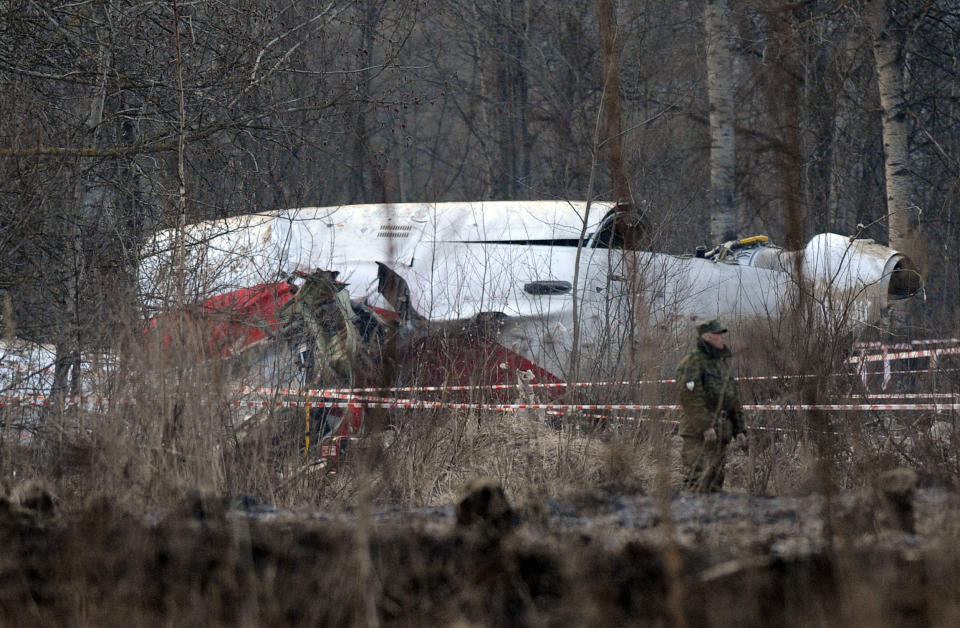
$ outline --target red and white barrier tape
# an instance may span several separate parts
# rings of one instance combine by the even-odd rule
[[[862,371],[857,374],[863,376],[897,374],[913,374],[936,373],[947,373],[960,371],[958,368],[931,368],[926,369],[908,369],[884,371]]]
[[[681,409],[678,404],[583,404],[533,403],[464,403],[363,396],[347,394],[335,394],[328,396],[341,397],[340,401],[243,400],[223,401],[225,405],[244,407],[279,407],[360,408],[404,409],[449,409],[507,411],[530,409],[535,410],[555,410],[559,411],[578,410],[673,411]],[[880,410],[913,411],[937,411],[960,410],[960,403],[867,403],[863,404],[747,404],[742,406],[744,410],[757,411],[805,411],[818,410],[841,411],[876,411]],[[56,398],[44,396],[12,396],[0,398],[0,407],[12,405],[29,406],[53,406],[59,402]],[[958,394],[947,393],[885,394],[851,395],[846,398],[859,399],[885,399],[960,398]],[[63,398],[64,406],[82,405],[91,406],[106,405],[110,403],[110,398],[91,396]]]
[[[852,364],[858,364],[866,362],[874,362],[926,357],[931,357],[935,358],[944,355],[953,355],[960,354],[960,347],[947,347],[949,348],[928,349],[887,353],[854,356],[847,359],[846,362]]]
[[[241,386],[236,389],[239,394],[248,394],[321,397],[348,394],[412,392],[454,392],[496,390],[516,390],[520,388],[543,388],[623,386],[631,386],[653,384],[674,384],[676,379],[622,381],[537,383],[531,384],[456,385],[442,386],[406,386],[381,388],[375,387],[315,389],[301,389]],[[773,381],[819,377],[815,374],[738,376],[735,381]],[[960,369],[912,369],[908,370],[891,370],[891,374],[904,374],[952,372]],[[885,371],[867,371],[859,373],[831,373],[824,377],[851,377],[859,375],[885,375]]]
[[[308,396],[331,396],[337,394],[387,393],[400,392],[456,392],[490,390],[516,390],[520,388],[564,388],[630,386],[657,384],[675,384],[677,379],[667,378],[666,379],[586,382],[563,382],[508,384],[431,386],[416,386],[348,388],[313,389],[305,390],[299,389],[243,386],[238,388],[238,393],[245,394]],[[734,378],[738,381],[761,381],[816,377],[812,374],[790,375],[741,376]]]
[[[47,376],[56,374],[54,366],[36,366],[26,363],[12,361],[0,360],[0,371],[8,370],[27,373],[31,376]],[[96,368],[88,364],[81,365],[80,375],[85,376],[93,374],[107,374],[116,369],[116,366],[99,364]],[[70,368],[72,369],[72,363]]]
[[[681,422],[677,420],[657,419],[649,417],[644,417],[613,415],[587,415],[587,417],[595,420],[616,421],[627,423],[656,423],[668,425],[677,425]],[[753,431],[765,431],[785,433],[799,433],[803,431],[795,428],[785,428],[765,426],[747,426],[746,430]],[[548,411],[548,414],[554,415],[558,414],[563,416],[563,412]],[[839,432],[829,432],[832,434],[839,434]]]
[[[861,342],[854,342],[853,349],[899,349],[910,348],[913,346],[917,346],[945,344],[960,344],[960,338],[945,338],[943,339],[926,339],[912,340],[895,343],[885,343],[881,341]]]
[[[56,397],[40,395],[16,395],[0,397],[0,407],[16,405],[21,406],[56,406],[59,402]],[[63,398],[63,405],[68,406],[82,405],[91,406],[110,404],[110,398],[94,396],[89,396],[77,397],[71,396]]]
[[[515,384],[466,385],[430,386],[406,386],[381,388],[375,387],[355,388],[301,389],[241,386],[236,390],[241,394],[249,394],[323,397],[344,394],[386,393],[403,392],[455,392],[493,390],[516,390],[520,388],[543,388],[629,386],[656,384],[675,384],[677,379],[648,380],[584,382],[563,382]],[[790,375],[741,376],[734,378],[738,381],[766,381],[818,377],[813,374]],[[831,376],[850,375],[846,374],[831,374]]]
[[[854,394],[841,396],[841,398],[860,399],[919,399],[930,398],[953,399],[960,398],[960,394],[954,393],[878,393],[876,394]]]
[[[242,386],[237,389],[239,393],[245,394],[326,397],[342,395],[356,395],[369,393],[424,392],[458,392],[488,390],[515,390],[522,387],[531,389],[629,386],[677,383],[673,378],[652,380],[638,380],[583,382],[553,382],[514,384],[424,386],[414,386],[311,389],[307,390],[284,388]],[[848,363],[876,362],[897,359],[943,355],[960,354],[960,348],[936,349],[850,357]],[[8,405],[11,401],[25,405],[51,405],[52,401],[41,395],[31,396],[14,396],[0,397],[0,405]],[[858,374],[864,377],[871,375],[910,374],[952,372],[960,369],[908,369],[904,370],[863,371]],[[736,381],[772,381],[818,377],[814,374],[737,376]],[[71,397],[66,400],[67,405],[88,402],[105,403],[107,399],[95,397],[85,397],[80,402]],[[829,377],[851,376],[844,373],[832,373]]]
[[[657,380],[582,382],[553,382],[513,384],[464,385],[428,386],[412,386],[345,388],[315,389],[305,390],[298,389],[242,386],[237,389],[242,394],[252,393],[267,395],[293,395],[328,396],[338,394],[353,394],[395,392],[456,392],[486,390],[515,390],[521,387],[543,388],[590,387],[637,385],[661,383],[675,383],[675,379]]]
[[[401,402],[330,401],[241,401],[223,402],[227,405],[243,407],[314,407],[337,408],[427,409],[477,410],[492,411],[537,410],[596,410],[675,411],[680,409],[680,405],[672,404],[553,404],[545,403],[515,404],[477,403],[461,403],[417,400],[405,400]],[[753,411],[884,411],[955,411],[960,410],[960,403],[920,403],[918,404],[748,404],[742,406],[744,410]]]

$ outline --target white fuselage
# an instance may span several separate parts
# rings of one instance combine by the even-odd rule
[[[902,257],[886,247],[833,234],[817,235],[798,259],[767,246],[763,256],[730,256],[720,261],[598,246],[598,235],[610,221],[611,204],[558,201],[517,201],[362,205],[273,211],[188,226],[184,237],[187,301],[196,301],[235,289],[280,280],[293,271],[323,268],[340,272],[339,279],[348,283],[351,297],[379,307],[390,307],[377,291],[378,262],[388,266],[408,283],[412,308],[431,321],[465,320],[490,311],[506,315],[499,342],[560,377],[569,377],[571,350],[576,346],[578,377],[598,371],[615,373],[640,345],[654,345],[653,354],[687,343],[692,319],[720,316],[733,326],[740,320],[779,316],[792,303],[799,280],[795,260],[802,259],[801,271],[823,295],[825,311],[840,312],[853,323],[876,321],[887,304],[887,288],[894,263]],[[175,291],[176,232],[161,231],[144,251],[140,280],[146,306],[160,309]]]

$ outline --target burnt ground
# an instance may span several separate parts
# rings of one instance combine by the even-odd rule
[[[912,497],[915,532],[904,532],[890,519],[882,501],[871,493],[841,494],[828,502],[819,496],[761,497],[742,494],[649,496],[602,491],[512,508],[489,486],[455,507],[361,513],[289,512],[242,500],[189,497],[175,511],[149,516],[130,514],[103,498],[75,512],[61,512],[41,498],[0,503],[0,617],[5,625],[360,625],[521,625],[525,626],[694,625],[956,625],[960,615],[960,533],[960,495],[948,488],[924,488]]]

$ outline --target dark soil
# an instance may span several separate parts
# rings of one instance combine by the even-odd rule
[[[825,525],[825,500],[819,496],[767,498],[736,494],[658,498],[600,491],[561,501],[501,508],[493,520],[457,507],[376,513],[372,515],[285,512],[244,500],[188,498],[176,512],[152,518],[127,514],[108,500],[100,500],[77,512],[60,512],[42,503],[0,505],[0,618],[7,625],[311,625],[513,625],[546,626],[687,625],[951,625],[959,618],[960,553],[957,549],[960,503],[957,494],[947,489],[923,489],[914,496],[915,534],[885,528],[880,505],[869,495],[843,495],[830,501],[830,526]]]

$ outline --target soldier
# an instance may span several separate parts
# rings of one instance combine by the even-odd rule
[[[681,453],[684,478],[683,489],[701,492],[715,492],[722,489],[727,445],[735,438],[741,447],[746,447],[745,425],[735,380],[731,373],[727,360],[732,354],[726,345],[725,334],[728,330],[715,318],[697,324],[697,344],[678,366],[676,372],[680,403],[683,411],[678,434],[684,439]]]

